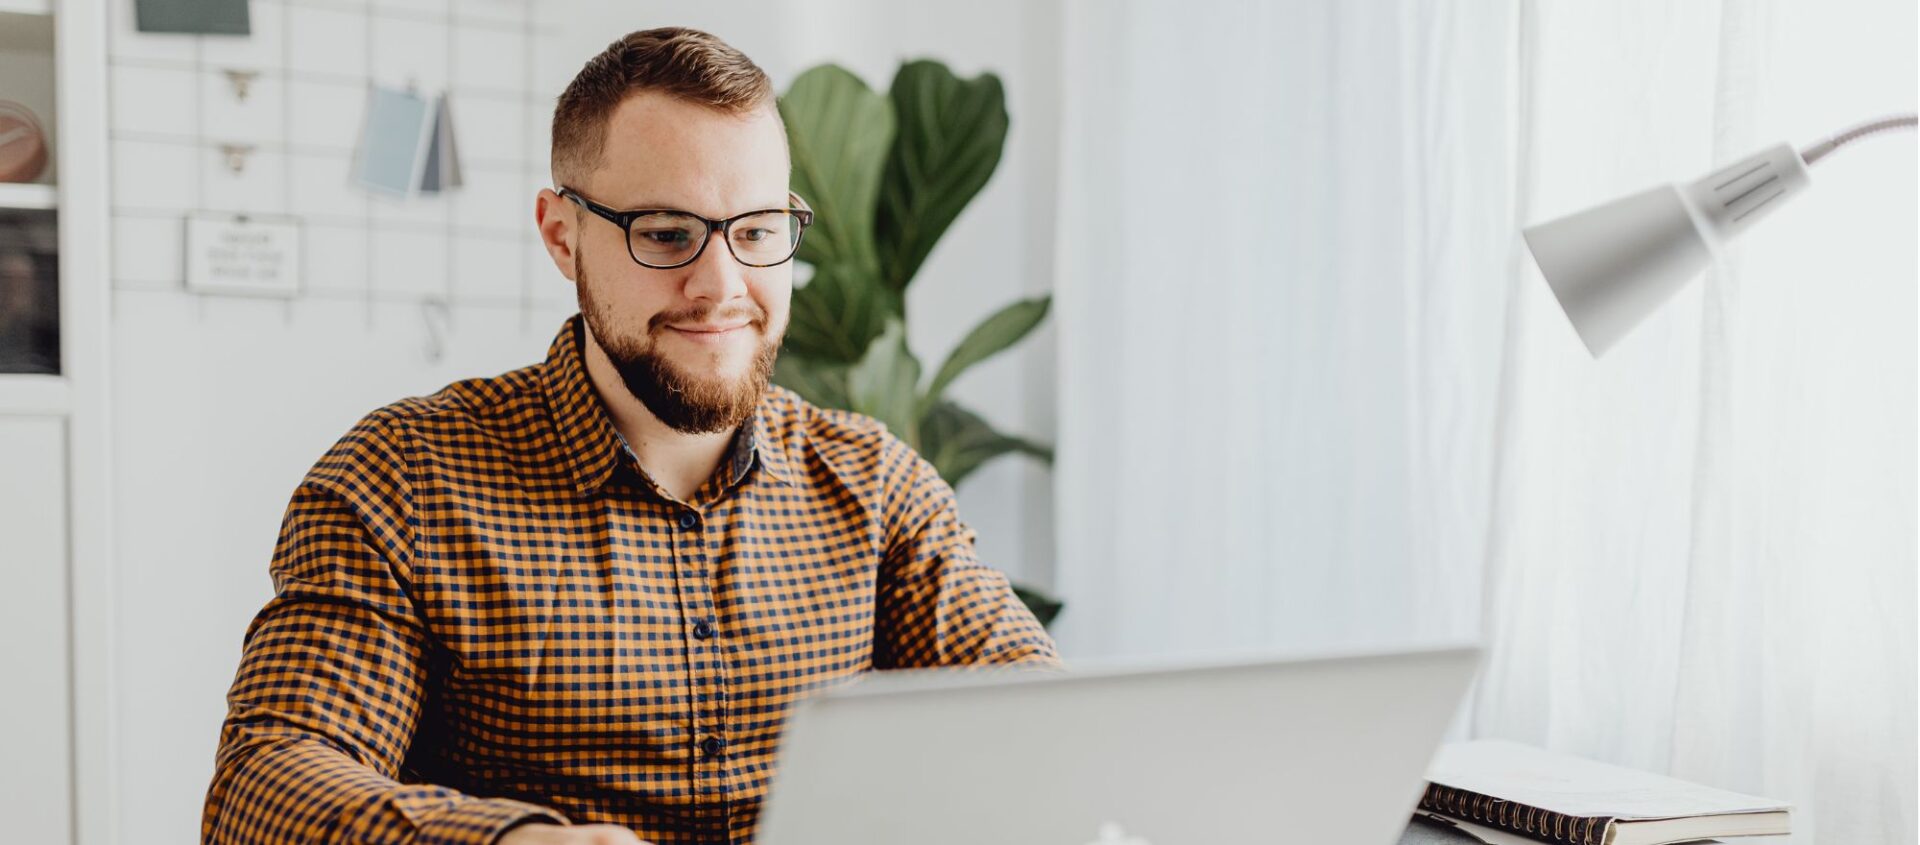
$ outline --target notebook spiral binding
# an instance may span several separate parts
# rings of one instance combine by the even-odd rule
[[[1567,845],[1603,845],[1612,819],[1605,817],[1574,817],[1507,801],[1483,794],[1430,783],[1420,802],[1421,809],[1511,831],[1545,841]]]

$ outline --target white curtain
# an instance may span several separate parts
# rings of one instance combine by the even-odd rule
[[[1194,3],[1068,3],[1057,285],[1059,343],[1058,582],[1070,603],[1058,633],[1076,657],[1257,647],[1337,648],[1476,634],[1504,295],[1511,261],[1509,88],[1513,10],[1496,3]]]
[[[1916,107],[1915,6],[1903,0],[1753,1],[1191,3],[1136,0],[1068,3],[1059,237],[1059,587],[1070,604],[1058,631],[1070,658],[1252,648],[1310,649],[1481,636],[1490,656],[1461,727],[1794,802],[1796,842],[1911,843],[1915,826],[1916,300],[1914,136],[1862,140],[1814,167],[1814,189],[1747,234],[1717,267],[1599,361],[1587,356],[1523,250],[1520,227],[1658,182],[1692,179],[1724,161],[1781,140],[1804,145],[1856,121]]]

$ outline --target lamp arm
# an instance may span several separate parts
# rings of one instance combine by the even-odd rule
[[[1810,166],[1841,145],[1873,133],[1900,128],[1914,128],[1920,121],[1920,116],[1908,114],[1894,116],[1858,125],[1801,151],[1801,156],[1805,164]]]

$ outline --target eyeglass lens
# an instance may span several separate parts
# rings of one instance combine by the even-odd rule
[[[658,213],[640,216],[633,220],[629,229],[629,241],[633,257],[641,263],[651,265],[674,265],[687,261],[699,250],[707,235],[707,224],[691,214]],[[768,211],[737,219],[730,224],[725,239],[736,258],[745,264],[759,266],[778,264],[790,258],[797,248],[801,228],[797,216],[789,212]]]

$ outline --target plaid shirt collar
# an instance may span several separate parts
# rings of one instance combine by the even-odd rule
[[[538,377],[560,441],[559,449],[567,458],[578,489],[584,496],[597,492],[611,476],[627,447],[601,402],[589,378],[582,355],[583,319],[578,313],[568,319],[554,338]],[[781,444],[772,438],[768,423],[771,388],[759,403],[748,425],[742,426],[733,439],[723,463],[726,490],[740,483],[756,463],[779,484],[793,484],[789,462]]]

